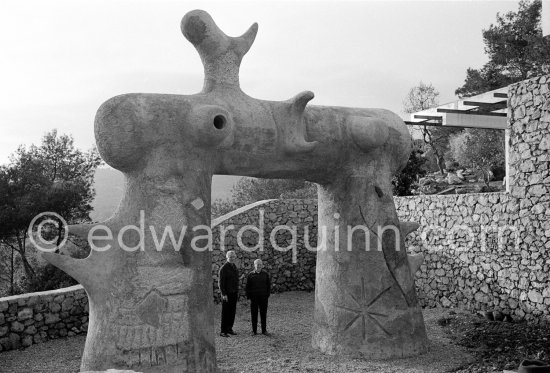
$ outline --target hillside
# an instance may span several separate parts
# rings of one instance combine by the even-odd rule
[[[122,196],[124,185],[124,181],[122,173],[109,167],[102,167],[97,170],[95,176],[94,184],[96,192],[96,196],[92,204],[95,210],[90,214],[93,221],[103,221],[110,217],[118,205]],[[231,189],[236,182],[242,177],[239,176],[214,176],[212,186],[212,199],[227,199],[231,197]]]

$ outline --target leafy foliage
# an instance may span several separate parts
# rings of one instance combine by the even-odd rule
[[[467,68],[467,75],[463,86],[455,90],[455,94],[461,98],[474,96],[485,92],[494,90],[511,84],[519,80],[501,73],[501,71],[496,68],[494,64],[489,63],[480,69]]]
[[[94,196],[93,183],[93,176],[102,159],[94,148],[86,153],[74,148],[73,137],[66,135],[58,135],[56,129],[44,135],[40,146],[31,145],[28,149],[21,145],[10,159],[10,164],[0,167],[0,241],[2,249],[13,250],[19,254],[27,280],[34,281],[36,273],[28,259],[27,246],[28,234],[27,230],[32,219],[41,212],[55,212],[69,222],[80,222],[89,220],[89,214],[92,209],[91,203]],[[62,235],[55,228],[50,227],[54,235]]]
[[[486,53],[490,59],[480,70],[468,68],[464,85],[454,92],[460,97],[468,97],[506,86],[512,83],[526,79],[530,77],[550,73],[550,39],[543,37],[540,23],[542,6],[540,0],[529,1],[523,0],[519,4],[518,12],[510,12],[504,15],[497,14],[497,22],[482,32]]]
[[[247,178],[241,178],[232,189],[232,199],[241,206],[258,201],[268,199],[276,199],[280,198],[282,194],[301,189],[307,185],[305,181],[301,180],[273,179]]]
[[[211,215],[212,219],[214,219],[224,215],[240,207],[233,200],[229,199],[217,199],[211,202]]]
[[[316,188],[315,184],[300,180],[274,179],[266,179],[242,177],[232,189],[232,196],[230,200],[223,200],[219,199],[214,201],[211,207],[212,217],[218,217],[248,204],[267,199],[304,199],[317,198]]]
[[[503,166],[505,158],[504,139],[504,133],[500,131],[477,129],[466,129],[461,133],[453,136],[450,140],[450,145],[452,156],[461,165],[465,167],[473,167],[478,169],[483,175],[486,185],[489,186],[491,168]]]
[[[417,184],[419,178],[426,175],[427,171],[423,167],[426,161],[426,159],[422,157],[422,151],[418,149],[414,149],[411,153],[407,164],[401,172],[392,179],[393,190],[393,194],[397,196],[404,196],[411,195],[413,187]]]
[[[45,266],[36,268],[35,275],[33,278],[27,280],[22,289],[23,292],[35,292],[51,290],[76,285],[78,282],[58,268],[50,264],[46,264]]]

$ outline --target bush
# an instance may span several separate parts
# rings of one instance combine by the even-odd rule
[[[452,155],[463,167],[475,167],[478,171],[482,172],[486,184],[488,187],[490,172],[492,168],[499,167],[503,167],[505,159],[504,146],[504,135],[503,131],[477,129],[469,128],[458,134],[451,137],[450,142],[450,146]]]
[[[78,282],[61,270],[50,264],[46,264],[45,266],[35,268],[35,275],[34,279],[23,281],[22,286],[23,293],[37,292],[58,289],[71,286],[78,284]]]
[[[504,166],[493,166],[491,169],[492,174],[493,172],[494,180],[500,181],[503,180],[506,175],[506,170]]]
[[[211,208],[212,218],[216,218],[226,214],[236,209],[255,202],[267,199],[313,199],[317,198],[317,191],[316,184],[300,180],[272,179],[266,179],[242,177],[232,189],[232,197],[228,200],[217,199],[212,202]]]
[[[224,215],[240,207],[232,200],[229,200],[217,199],[212,202],[211,207],[211,215],[212,219],[214,219]]]
[[[405,167],[401,172],[392,179],[393,189],[393,194],[399,196],[411,195],[412,189],[417,186],[418,180],[421,177],[425,176],[427,172],[423,167],[426,161],[421,150],[413,150]]]

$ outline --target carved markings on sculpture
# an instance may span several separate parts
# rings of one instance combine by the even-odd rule
[[[336,307],[355,314],[355,316],[344,326],[343,331],[346,332],[359,321],[361,322],[362,339],[365,340],[366,336],[366,321],[369,320],[378,326],[378,328],[384,332],[387,336],[391,336],[391,333],[387,330],[384,327],[375,317],[387,317],[387,315],[371,311],[368,309],[373,305],[388,291],[393,287],[390,286],[380,292],[373,298],[369,300],[366,293],[364,277],[361,277],[361,289],[360,296],[357,297],[351,293],[347,293],[355,303],[355,307],[349,307],[340,305],[336,305]]]
[[[184,340],[190,338],[189,327],[189,320],[187,316],[188,298],[187,294],[179,294],[165,295],[154,289],[140,298],[136,305],[124,304],[120,308],[112,323],[116,347],[121,352],[120,363],[129,368],[134,368],[150,366],[178,364],[185,371],[192,371],[197,367],[202,367],[197,371],[214,372],[215,362],[207,361],[209,357],[216,355],[207,350],[195,351],[197,347],[191,340]]]
[[[138,306],[136,312],[138,316],[144,323],[152,326],[156,328],[160,327],[160,316],[167,306],[168,301],[158,293],[159,292],[154,290],[148,294],[142,302]]]
[[[217,372],[216,365],[216,357],[213,349],[211,350],[206,348],[199,351],[198,356],[197,367],[196,371],[201,372]]]
[[[115,335],[117,348],[124,350],[133,350],[161,346],[175,345],[181,342],[184,336],[188,335],[189,329],[188,320],[185,316],[185,312],[188,301],[187,295],[183,294],[166,296],[159,293],[155,290],[148,293],[138,304],[136,308],[129,305],[121,306],[119,312],[114,322]]]
[[[192,341],[186,341],[180,343],[158,347],[152,347],[133,350],[122,350],[118,361],[116,362],[121,366],[139,370],[147,367],[177,364],[179,369],[183,372],[201,372],[208,373],[216,371],[215,356],[214,350],[212,346],[198,347]]]
[[[371,226],[368,226],[368,224],[366,220],[362,211],[361,206],[359,206],[359,211],[363,221],[368,228],[371,233],[372,233],[379,239],[377,232],[372,229],[376,223],[376,221],[371,224]]]
[[[390,260],[388,250],[392,249],[385,247],[382,237],[378,236],[377,232],[372,229],[376,222],[369,226],[362,211],[361,206],[359,206],[359,211],[364,223],[368,227],[370,232],[374,234],[381,243],[382,245],[382,251],[386,265],[391,276],[397,285],[405,300],[405,301],[409,307],[416,305],[416,297],[414,294],[411,300],[411,296],[407,294],[398,280],[395,273],[396,269],[402,264],[403,258],[399,257],[395,251],[394,254],[394,260]],[[406,255],[405,253],[404,259],[407,259]]]
[[[380,198],[384,197],[384,194],[380,187],[376,186],[374,187],[376,194],[377,192],[378,197]]]

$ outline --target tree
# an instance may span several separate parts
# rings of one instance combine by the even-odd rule
[[[450,140],[450,147],[453,158],[465,167],[473,167],[479,170],[483,175],[486,186],[489,187],[490,175],[491,168],[503,165],[505,160],[504,147],[504,135],[503,131],[488,130],[480,129],[465,129],[462,133],[452,136]]]
[[[427,173],[423,166],[426,161],[422,156],[422,151],[418,149],[413,149],[406,166],[401,172],[392,179],[393,189],[393,194],[397,196],[402,196],[411,195],[411,189],[415,186],[418,181],[418,178],[423,176]]]
[[[418,125],[419,130],[423,140],[426,145],[433,153],[436,163],[441,174],[445,175],[444,155],[448,148],[448,139],[451,134],[459,131],[459,129],[439,126],[434,126]],[[432,108],[438,105],[438,99],[439,93],[431,83],[427,84],[420,82],[418,85],[410,89],[403,103],[405,113],[412,113]]]
[[[301,180],[287,179],[273,179],[251,178],[241,178],[232,189],[232,199],[241,206],[258,201],[268,199],[280,199],[282,194],[301,189],[307,185],[305,181]]]
[[[302,180],[272,179],[267,179],[243,177],[236,184],[232,189],[232,196],[230,200],[224,200],[218,199],[213,202],[211,209],[213,217],[218,217],[248,204],[267,199],[304,199],[317,198],[316,185]]]
[[[214,219],[224,215],[240,207],[240,206],[236,205],[234,201],[230,199],[221,199],[219,198],[211,202],[211,217]]]
[[[6,290],[4,284],[9,284],[9,294],[14,294],[14,265],[13,250],[6,247],[1,247],[2,245],[0,242],[0,297],[4,295],[2,295]]]
[[[59,214],[69,222],[81,222],[89,220],[89,213],[92,209],[91,203],[94,197],[93,178],[96,169],[101,162],[98,152],[94,148],[86,153],[74,148],[73,137],[66,135],[58,135],[56,129],[44,135],[40,146],[31,145],[28,149],[21,145],[11,157],[9,165],[0,168],[0,244],[19,254],[28,281],[35,277],[35,271],[28,259],[27,246],[29,224],[38,213],[50,211]],[[52,228],[52,233],[61,237],[62,233],[59,229],[61,222],[58,222],[57,232]]]
[[[309,182],[305,182],[303,187],[283,192],[280,196],[281,199],[317,199],[317,184]]]
[[[478,70],[470,68],[467,69],[467,76],[463,86],[455,90],[455,94],[460,98],[471,97],[486,92],[498,89],[509,85],[519,80],[504,74],[492,63],[487,63],[484,67]]]
[[[9,282],[9,294],[14,294],[15,281],[14,274],[15,270],[14,259],[14,250],[10,247],[2,242],[0,238],[0,282],[4,283]],[[9,196],[9,180],[6,166],[0,166],[0,223],[6,220],[5,215],[6,217],[9,213],[2,201]]]
[[[485,53],[489,56],[489,61],[480,70],[468,68],[464,85],[456,90],[455,94],[462,98],[476,95],[505,86],[535,76],[546,74],[550,71],[550,39],[542,37],[541,20],[541,13],[542,5],[540,0],[530,1],[522,0],[519,4],[518,12],[510,12],[504,15],[497,14],[497,24],[491,24],[488,29],[482,31],[485,48]]]

